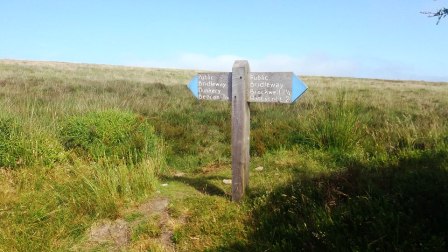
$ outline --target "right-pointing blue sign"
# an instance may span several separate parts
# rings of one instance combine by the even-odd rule
[[[292,88],[291,101],[294,102],[305,92],[308,88],[296,75],[292,74]]]
[[[248,101],[251,102],[278,103],[292,103],[307,90],[307,86],[301,81],[291,72],[251,72],[249,75],[250,80],[248,90]]]

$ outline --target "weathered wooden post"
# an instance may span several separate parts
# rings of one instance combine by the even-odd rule
[[[292,103],[296,100],[307,90],[307,86],[291,72],[250,72],[248,61],[235,61],[232,69],[232,73],[228,72],[220,73],[200,73],[191,80],[188,86],[192,93],[200,100],[223,100],[232,102],[232,201],[240,201],[244,194],[249,182],[249,176],[250,150],[249,146],[250,132],[250,117],[249,102],[286,103]]]
[[[250,156],[249,152],[250,130],[250,113],[248,99],[249,75],[249,65],[247,61],[236,61],[233,66],[232,73],[232,92],[231,96],[232,108],[232,135],[231,139],[232,143],[232,201],[239,201],[244,194],[249,181],[249,170]]]

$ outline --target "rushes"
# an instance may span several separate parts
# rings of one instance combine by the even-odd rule
[[[76,203],[72,205],[74,211],[80,214],[86,214],[94,217],[115,219],[118,215],[118,209],[121,204],[132,201],[137,201],[148,196],[153,192],[155,184],[155,162],[148,160],[143,163],[136,165],[126,165],[125,163],[113,165],[106,161],[96,164],[91,164],[87,166],[74,167],[72,171],[74,175],[73,181],[67,189],[64,201]]]
[[[331,106],[324,106],[317,108],[310,120],[309,128],[305,131],[311,144],[323,149],[329,149],[340,152],[345,151],[350,151],[356,148],[362,136],[361,125],[356,108],[356,104],[347,104],[346,91],[342,90],[338,90],[336,104]]]
[[[50,166],[59,160],[63,158],[62,147],[56,139],[43,129],[35,128],[25,124],[18,119],[11,117],[0,117],[0,167],[6,167],[13,168],[25,166],[41,165]]]
[[[99,112],[92,112],[86,115],[70,117],[61,129],[61,139],[65,147],[73,150],[80,154],[97,160],[104,157],[109,158],[124,159],[128,162],[137,163],[143,159],[151,156],[155,151],[157,139],[154,134],[154,130],[144,118],[131,113],[121,112],[117,110],[110,110]]]
[[[72,165],[67,165],[51,168],[33,167],[15,171],[14,186],[15,202],[1,201],[0,208],[4,211],[0,213],[0,251],[7,251],[15,250],[20,251],[52,251],[60,249],[65,250],[81,237],[94,220],[104,218],[114,219],[118,217],[120,208],[125,204],[138,201],[147,197],[155,190],[155,180],[156,160],[149,159],[137,165],[128,165],[124,163],[112,165],[106,160],[100,163],[88,163],[78,160]]]

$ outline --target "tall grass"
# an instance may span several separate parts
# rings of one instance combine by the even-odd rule
[[[302,77],[310,89],[297,103],[289,105],[251,103],[251,167],[264,166],[263,172],[251,172],[250,192],[240,209],[226,200],[227,189],[219,182],[230,175],[230,103],[197,101],[184,85],[194,75],[193,71],[152,69],[55,63],[0,61],[0,226],[0,251],[68,250],[79,243],[88,227],[97,219],[121,217],[121,209],[149,197],[154,193],[158,175],[165,179],[179,169],[191,176],[176,181],[213,196],[195,194],[184,201],[179,199],[174,207],[187,215],[186,221],[175,230],[173,240],[182,250],[320,250],[447,250],[446,218],[443,214],[448,208],[444,202],[447,194],[448,104],[448,87],[446,83],[434,83],[322,77]],[[204,239],[204,244],[191,238],[208,236],[214,239]],[[234,239],[240,231],[245,236]],[[208,211],[198,211],[205,205]],[[194,223],[205,219],[209,223]]]
[[[362,137],[362,129],[356,105],[347,101],[345,90],[338,90],[336,94],[336,101],[334,105],[321,107],[316,109],[314,115],[309,120],[308,128],[303,131],[305,131],[304,138],[308,140],[310,145],[325,149],[334,149],[342,151],[350,151],[356,148]]]
[[[61,166],[54,169],[43,169],[38,167],[25,169],[15,172],[13,182],[13,201],[2,202],[1,207],[0,224],[2,228],[0,232],[0,250],[7,251],[43,251],[66,250],[76,244],[77,240],[81,238],[94,220],[105,218],[116,219],[120,214],[120,208],[127,203],[142,200],[153,193],[155,186],[155,175],[156,165],[153,161],[149,160],[136,166],[131,166],[124,164],[119,165],[80,163],[69,166]]]
[[[39,165],[50,166],[65,156],[62,153],[62,147],[55,137],[45,130],[33,128],[31,125],[24,125],[20,119],[8,116],[0,117],[0,167],[8,167],[13,168],[25,166]]]
[[[70,117],[62,127],[60,134],[62,143],[64,144],[65,148],[75,150],[78,154],[85,155],[96,160],[106,157],[109,158],[123,159],[133,163],[138,163],[143,159],[149,157],[155,153],[157,141],[153,128],[143,117],[139,117],[131,113],[127,113],[111,110],[112,111],[92,112],[86,115]]]
[[[154,127],[141,114],[130,112],[130,106],[125,101],[117,99],[116,95],[135,94],[142,90],[142,95],[155,90],[145,91],[145,84],[139,82],[152,77],[154,81],[163,80],[163,76],[182,75],[182,71],[163,72],[159,75],[150,70],[147,74],[135,69],[124,70],[117,68],[80,66],[61,64],[49,65],[24,62],[1,62],[0,67],[0,165],[1,174],[0,215],[0,251],[34,251],[67,250],[82,238],[86,229],[96,220],[103,218],[117,218],[122,207],[149,197],[155,191],[156,175],[165,167],[164,146],[163,141],[155,136]],[[122,80],[131,77],[139,81]]]

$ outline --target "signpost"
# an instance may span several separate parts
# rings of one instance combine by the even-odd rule
[[[249,158],[250,118],[249,102],[282,103],[290,104],[295,101],[307,90],[307,86],[291,72],[250,72],[248,61],[235,61],[231,72],[217,73],[200,73],[191,80],[188,86],[192,93],[200,100],[232,101],[232,201],[239,201],[244,194],[249,182]]]

